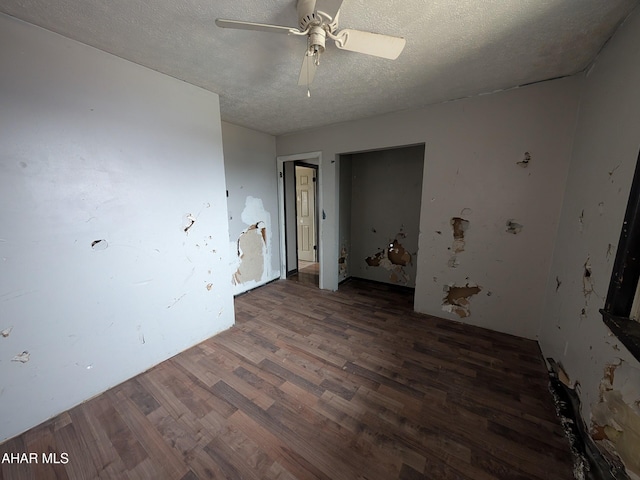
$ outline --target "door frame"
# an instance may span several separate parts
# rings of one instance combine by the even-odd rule
[[[297,194],[297,172],[295,171],[295,167],[306,167],[314,170],[314,179],[313,183],[314,195],[314,239],[315,251],[314,256],[316,259],[315,261],[319,263],[319,217],[318,198],[319,188],[318,190],[319,165],[318,165],[304,161],[294,161],[294,172],[296,172],[294,176],[294,184]],[[299,262],[298,249],[297,227],[296,230],[296,268]],[[296,223],[298,219],[297,202],[296,202],[295,211]],[[286,226],[286,219],[285,221],[285,228]]]
[[[322,178],[322,151],[311,152],[291,155],[277,156],[277,173],[278,201],[280,244],[279,248],[280,252],[280,279],[286,279],[287,272],[286,227],[284,184],[284,162],[299,162],[304,166],[308,166],[317,168],[316,181],[316,219],[317,227],[316,231],[317,241],[317,256],[320,267],[319,278],[319,287],[324,289],[323,260],[323,236],[322,232],[323,228],[319,213],[323,211]]]

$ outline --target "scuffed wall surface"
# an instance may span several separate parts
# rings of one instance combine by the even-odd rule
[[[458,314],[442,311],[443,288],[447,285],[480,284],[484,289],[472,298],[471,314],[462,321],[529,338],[535,338],[539,324],[569,161],[581,84],[580,78],[565,78],[513,90],[431,106],[426,108],[375,117],[277,138],[278,155],[283,155],[322,150],[323,193],[325,216],[322,231],[325,249],[322,266],[329,288],[337,286],[341,244],[338,220],[337,186],[339,177],[337,154],[372,150],[407,145],[426,144],[420,213],[415,308],[420,312],[459,320]],[[453,241],[451,220],[454,216],[468,220],[464,250],[456,255],[457,267],[449,266]],[[506,232],[509,219],[525,227],[517,234]],[[378,252],[375,248],[359,257],[365,258]],[[397,231],[392,231],[384,241],[392,241]],[[352,269],[355,257],[351,251],[348,258]],[[520,164],[529,154],[526,169]]]
[[[351,276],[411,287],[415,287],[419,229],[422,180],[422,170],[424,162],[424,145],[351,154],[351,223],[350,227],[351,247],[349,254]]]
[[[233,294],[238,294],[272,280],[280,276],[279,231],[276,224],[272,223],[278,216],[275,140],[273,136],[224,122],[222,122],[222,131],[224,150],[225,176],[228,195],[227,199],[231,268],[229,282],[233,284]],[[264,231],[264,241],[260,243],[251,235],[256,233],[251,226],[259,225],[257,231],[261,236]],[[241,259],[242,252],[238,253],[239,244],[247,242],[245,256]]]
[[[552,266],[550,273],[540,331],[540,342],[544,355],[561,361],[570,378],[580,384],[579,390],[585,422],[590,425],[596,405],[601,404],[603,373],[611,365],[623,364],[638,369],[638,363],[606,327],[598,310],[604,306],[633,175],[640,146],[640,49],[640,12],[636,9],[602,51],[586,78],[576,131],[572,159]],[[639,391],[638,378],[632,379],[627,368],[618,368],[615,373],[615,381]],[[636,396],[624,404],[636,402],[640,397]],[[534,159],[528,169],[534,167]]]
[[[119,383],[232,325],[234,316],[228,253],[228,231],[218,96],[0,14],[0,132],[0,220],[3,227],[0,237],[0,331],[0,442]]]

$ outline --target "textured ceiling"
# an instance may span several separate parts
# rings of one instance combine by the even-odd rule
[[[297,86],[298,75],[306,45],[305,38],[269,33],[222,29],[215,26],[216,17],[292,26],[298,26],[294,0],[1,0],[0,8],[2,12],[220,94],[222,120],[276,135],[507,88],[579,72],[586,67],[639,0],[345,0],[340,13],[340,27],[406,37],[405,51],[394,61],[339,50],[329,43],[307,98],[306,87]]]

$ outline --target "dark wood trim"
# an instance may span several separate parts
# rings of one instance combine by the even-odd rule
[[[604,309],[610,314],[619,317],[629,317],[638,281],[640,277],[640,161],[637,161],[636,166],[621,232],[609,287]]]
[[[636,359],[640,360],[640,323],[625,317],[618,317],[613,315],[602,309],[600,311],[604,322],[611,331],[623,344]]]
[[[636,359],[640,361],[640,323],[629,319],[638,283],[640,279],[640,153],[635,170],[619,241],[611,278],[604,309],[600,310],[604,322],[612,332],[627,348]]]

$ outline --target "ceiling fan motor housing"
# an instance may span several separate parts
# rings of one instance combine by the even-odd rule
[[[329,32],[333,33],[336,31],[338,24],[338,15],[337,13],[330,23],[326,23],[324,18],[316,13],[316,0],[297,0],[297,11],[299,22],[299,29],[304,32],[309,26],[314,24],[319,26],[324,24],[324,28],[328,29]]]

